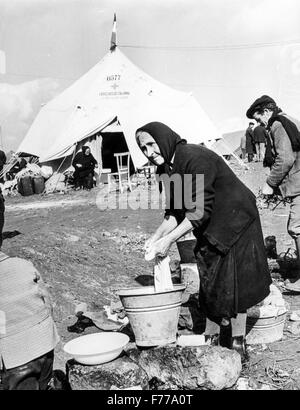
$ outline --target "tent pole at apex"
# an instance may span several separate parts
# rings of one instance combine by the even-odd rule
[[[114,51],[117,45],[116,40],[117,42],[116,35],[117,37],[116,28],[116,13],[114,13],[113,27],[112,31],[111,40],[110,51]]]

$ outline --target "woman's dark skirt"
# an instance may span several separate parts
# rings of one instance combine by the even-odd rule
[[[210,318],[235,317],[237,313],[242,312],[262,301],[269,293],[269,286],[272,282],[268,267],[260,221],[258,217],[226,254],[220,252],[203,237],[197,239],[197,244],[195,250],[200,279],[199,301],[201,310]]]

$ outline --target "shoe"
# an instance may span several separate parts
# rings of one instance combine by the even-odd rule
[[[242,363],[243,363],[249,360],[249,357],[246,348],[245,337],[243,336],[236,336],[231,338],[231,349],[236,351],[240,354]]]
[[[205,335],[205,343],[206,345],[215,346],[219,346],[219,340],[220,336],[219,334],[215,334],[213,335]]]
[[[293,282],[289,281],[291,280],[286,280],[285,283],[285,289],[290,290],[288,291],[299,292],[300,294],[300,279],[298,279]]]

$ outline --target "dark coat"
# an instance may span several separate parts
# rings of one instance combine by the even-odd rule
[[[171,190],[165,195],[170,196],[169,207],[166,211],[166,215],[174,215],[179,224],[185,217],[189,219],[194,228],[194,234],[197,239],[197,245],[195,250],[200,276],[200,301],[208,317],[232,317],[263,300],[269,293],[269,286],[272,281],[269,273],[263,238],[255,196],[237,177],[221,157],[201,145],[188,144],[176,134],[168,137],[176,140],[173,163],[169,161],[173,156],[172,151],[167,157],[169,163],[165,166],[165,170],[171,176],[180,175],[183,181],[184,175],[192,175],[192,183],[190,187],[192,194],[192,200],[183,200],[181,207],[178,198],[178,191]],[[164,137],[160,138],[159,128],[164,124],[156,123],[151,123],[141,129],[150,133],[157,143],[162,153],[173,145],[166,141],[168,134],[164,132]],[[196,183],[196,176],[204,176],[204,186]],[[187,191],[187,184],[183,183],[182,197]],[[159,172],[163,175],[163,170],[160,166]],[[203,198],[202,207],[199,198]]]
[[[266,143],[267,133],[266,129],[263,126],[259,125],[255,127],[253,131],[253,135],[254,143]]]
[[[270,172],[267,179],[267,183],[274,188],[279,188],[283,197],[294,197],[300,194],[300,151],[294,151],[289,136],[282,123],[276,120],[271,124],[270,133],[271,154],[274,159]],[[300,121],[283,113],[281,114],[291,121],[292,121],[300,132]]]
[[[260,302],[269,294],[269,286],[272,281],[269,273],[262,232],[254,194],[244,185],[227,165],[221,157],[204,147],[190,144],[177,146],[172,173],[181,174],[204,175],[204,210],[202,218],[193,220],[191,218],[195,210],[184,206],[183,211],[169,210],[177,216],[179,223],[184,216],[188,218],[194,227],[194,233],[197,239],[197,245],[195,250],[200,274],[200,301],[207,315],[212,317],[233,316]],[[193,192],[193,202],[195,202],[197,189],[194,183]],[[202,269],[205,264],[206,269]]]
[[[73,161],[72,162],[73,167],[75,168],[74,177],[75,179],[80,178],[84,178],[88,176],[90,174],[94,175],[95,164],[96,165],[97,165],[97,161],[96,160],[92,154],[86,155],[83,151],[79,151],[75,156]],[[76,164],[81,164],[82,166],[83,167],[78,168]]]
[[[246,131],[246,153],[249,154],[253,154],[255,153],[254,140],[253,134],[253,130],[249,127]]]
[[[5,153],[1,150],[0,151],[0,170],[2,170],[4,165],[6,162],[6,157]]]

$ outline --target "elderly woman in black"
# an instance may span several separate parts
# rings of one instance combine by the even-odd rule
[[[264,245],[259,215],[257,210],[255,196],[238,178],[222,159],[212,151],[200,145],[189,144],[167,126],[158,122],[152,122],[136,130],[137,143],[144,154],[156,167],[166,191],[167,206],[163,222],[145,244],[145,250],[159,257],[166,255],[172,243],[188,232],[192,230],[197,240],[195,251],[200,279],[199,302],[206,315],[205,339],[208,344],[219,344],[220,326],[223,319],[231,320],[232,333],[230,347],[238,351],[245,359],[246,310],[261,301],[268,295],[271,282]],[[174,184],[165,183],[172,177]]]
[[[93,188],[93,184],[94,170],[98,165],[96,160],[91,153],[89,146],[82,146],[82,150],[76,154],[72,162],[72,164],[75,169],[74,176],[75,188],[83,187],[84,188],[89,189]]]

